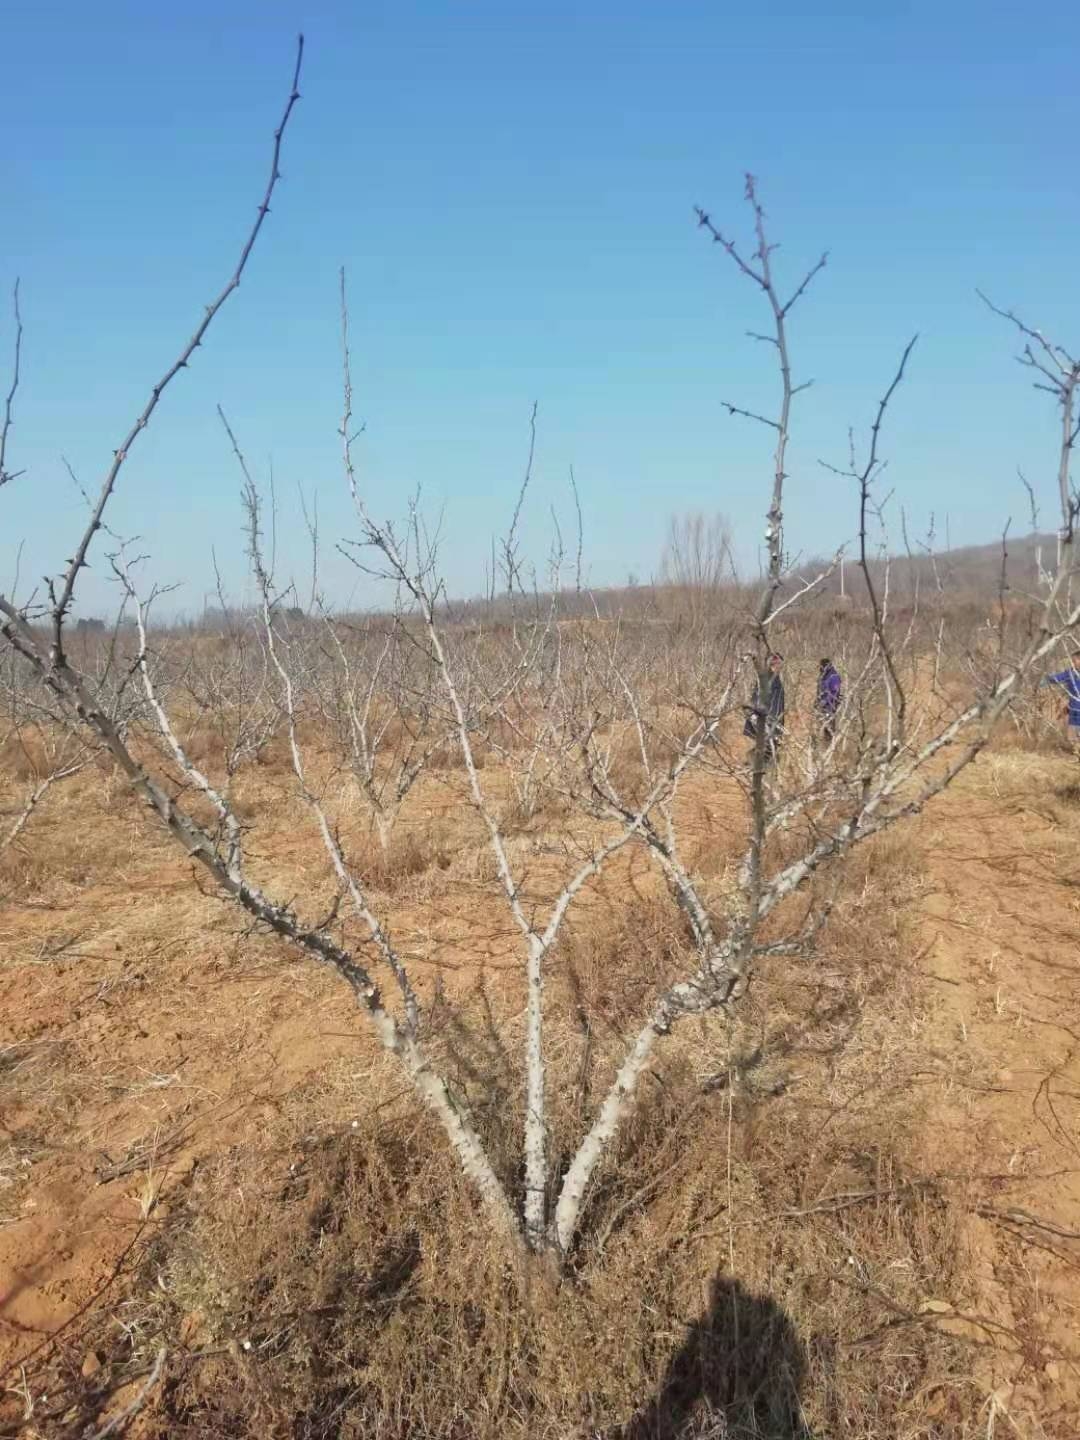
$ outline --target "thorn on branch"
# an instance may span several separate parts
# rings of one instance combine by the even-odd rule
[[[721,405],[727,410],[730,415],[750,419],[779,431],[780,427],[777,422],[768,418],[734,405],[726,401],[721,401]]]

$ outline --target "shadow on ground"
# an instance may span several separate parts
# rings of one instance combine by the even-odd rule
[[[750,1293],[723,1273],[714,1279],[709,1306],[689,1329],[654,1398],[619,1434],[618,1440],[734,1440],[751,1436],[758,1440],[814,1440],[802,1418],[800,1392],[807,1370],[806,1351],[787,1315],[772,1299]]]

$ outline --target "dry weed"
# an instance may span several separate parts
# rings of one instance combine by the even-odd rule
[[[524,1290],[491,1246],[468,1189],[429,1125],[382,1093],[388,1077],[376,1070],[361,1079],[359,1119],[328,1131],[322,1094],[295,1095],[275,1128],[198,1169],[162,1228],[124,1321],[147,1355],[162,1341],[175,1357],[154,1432],[163,1436],[444,1437],[753,1437],[777,1440],[841,1434],[870,1440],[972,1434],[971,1350],[981,1333],[953,1320],[969,1299],[962,1194],[931,1182],[918,1169],[919,1110],[905,1076],[913,1029],[895,1027],[897,1010],[918,1014],[900,898],[919,883],[916,854],[893,840],[867,854],[861,889],[840,909],[815,964],[832,978],[813,1004],[799,978],[763,974],[752,1015],[734,1032],[719,1018],[672,1048],[593,1192],[575,1272],[556,1290],[538,1276]],[[561,1130],[590,1105],[587,1076],[611,1063],[615,1036],[664,972],[681,962],[679,918],[661,895],[644,896],[619,924],[600,909],[568,937],[551,993]],[[520,1105],[513,1016],[479,983],[469,997],[435,1005],[433,1023],[463,1091],[492,1101],[479,1120],[507,1175],[518,1165]]]
[[[972,1185],[928,1174],[924,983],[914,915],[926,885],[923,831],[897,830],[859,852],[813,954],[763,965],[735,1026],[715,1015],[676,1034],[592,1194],[573,1272],[557,1291],[537,1277],[525,1295],[492,1247],[470,1193],[434,1131],[411,1110],[393,1074],[359,1045],[356,1058],[325,1058],[230,1149],[220,1144],[164,1199],[160,1180],[170,1159],[155,1129],[133,1123],[143,1096],[131,1060],[92,1072],[78,1049],[18,1050],[19,1065],[0,1077],[0,1219],[13,1217],[45,1144],[69,1143],[92,1084],[99,1114],[125,1137],[109,1154],[122,1172],[128,1216],[156,1237],[131,1293],[88,1321],[85,1335],[111,1384],[144,1372],[162,1343],[171,1357],[156,1411],[141,1418],[147,1436],[374,1437],[649,1440],[971,1437],[987,1434],[986,1353],[1041,1353],[1036,1309],[1011,1331],[978,1312],[971,1248]],[[88,992],[121,1007],[129,1027],[152,1015],[155,990],[171,978],[170,1000],[243,967],[259,982],[219,1064],[240,1065],[251,1036],[322,1000],[259,942],[234,935],[235,923],[210,896],[160,899],[165,868],[152,843],[135,867],[127,798],[63,851],[44,817],[27,848],[26,898],[63,894],[77,872],[96,885],[99,906],[87,952],[98,952]],[[620,1040],[662,983],[688,964],[681,917],[669,898],[626,865],[577,916],[552,964],[548,996],[556,1158],[567,1149],[614,1064]],[[522,1100],[519,989],[482,970],[431,1004],[432,1049],[469,1101],[507,1183],[518,1185]],[[470,899],[493,879],[471,812],[457,815],[444,779],[435,780],[401,824],[384,859],[374,837],[352,837],[377,881],[400,902],[426,883]],[[1009,749],[991,754],[974,772],[969,795],[1001,812],[1037,801],[1056,826],[1047,841],[1063,865],[1075,848],[1076,820],[1056,758]],[[269,764],[240,783],[259,825],[259,863],[297,885],[321,885],[324,870]],[[81,1436],[105,1391],[67,1358],[48,1381],[24,1376],[42,1436]],[[698,810],[687,851],[710,886],[722,888],[743,840],[726,822],[728,799],[688,795]],[[544,847],[567,839],[545,810],[511,844],[542,871]],[[81,946],[51,954],[58,922],[42,912],[40,981],[83,963]],[[210,952],[178,974],[161,934]],[[949,1136],[953,1174],[976,1168],[963,1136]],[[127,912],[129,882],[106,885],[115,870],[156,899]],[[68,1386],[69,1409],[53,1414],[39,1399]],[[982,1063],[972,1047],[950,1061],[955,1074]],[[188,884],[182,864],[169,861],[171,884]],[[80,779],[70,793],[80,807],[89,793]],[[18,965],[35,960],[22,940]]]

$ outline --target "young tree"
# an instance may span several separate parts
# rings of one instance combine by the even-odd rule
[[[675,601],[684,611],[691,624],[696,624],[716,613],[719,589],[725,585],[733,585],[737,578],[734,563],[732,530],[727,517],[719,513],[708,515],[701,510],[671,516],[660,560],[660,584],[673,593]]]

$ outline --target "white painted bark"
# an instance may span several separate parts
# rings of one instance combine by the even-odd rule
[[[539,1252],[546,1244],[546,1199],[548,1184],[548,1162],[543,1029],[543,962],[550,942],[538,935],[523,909],[500,829],[483,790],[471,741],[468,719],[436,620],[434,600],[420,577],[412,575],[389,529],[373,522],[359,491],[351,447],[351,417],[352,397],[344,271],[341,278],[342,332],[344,371],[344,415],[341,430],[346,475],[354,506],[370,539],[387,558],[397,579],[408,589],[420,608],[431,653],[449,701],[474,807],[486,827],[498,875],[510,912],[526,943],[526,1029],[525,1160],[525,1236],[528,1247]],[[558,924],[548,927],[553,939]]]
[[[640,1080],[648,1068],[657,1044],[680,1018],[724,1005],[739,995],[742,977],[733,961],[729,946],[715,948],[693,979],[676,984],[663,995],[630,1046],[586,1136],[582,1140],[564,1176],[555,1209],[554,1234],[559,1253],[565,1255],[572,1246],[578,1230],[591,1181],[610,1144],[633,1108]]]
[[[222,855],[212,837],[165,793],[133,756],[109,717],[94,702],[77,674],[63,661],[57,664],[41,653],[32,630],[0,596],[0,613],[7,617],[0,631],[35,668],[58,699],[101,739],[135,790],[189,855],[203,864],[220,886],[253,917],[322,962],[330,964],[346,980],[371,1023],[379,1043],[402,1062],[421,1099],[439,1121],[463,1169],[478,1190],[482,1203],[514,1251],[522,1248],[521,1226],[465,1109],[425,1056],[413,1030],[402,1026],[385,1007],[379,989],[365,968],[323,932],[304,925],[292,911],[269,898],[243,875],[240,842],[232,837],[236,820],[222,796],[185,756],[142,661],[139,666],[152,711],[163,725],[162,735],[192,786],[222,809],[230,837],[228,857]],[[145,630],[141,630],[143,656],[145,660]]]
[[[14,822],[0,841],[0,853],[14,843],[25,828],[34,810],[44,797],[54,780],[54,776],[49,776],[32,789],[21,811],[17,816]]]
[[[575,1238],[590,1181],[605,1151],[631,1108],[640,1079],[648,1067],[656,1042],[665,1031],[665,1014],[662,1004],[639,1033],[620,1067],[591,1127],[579,1146],[564,1177],[555,1209],[554,1233],[559,1252],[564,1255],[568,1253]]]

